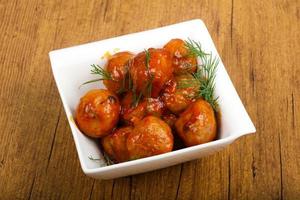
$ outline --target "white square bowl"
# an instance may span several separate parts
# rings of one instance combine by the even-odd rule
[[[221,125],[218,139],[208,143],[182,149],[168,153],[132,161],[106,166],[105,162],[97,141],[82,134],[75,124],[72,116],[81,96],[82,96],[89,90],[93,88],[105,88],[101,83],[96,83],[78,88],[82,83],[88,80],[95,78],[95,76],[90,74],[90,65],[95,64],[104,65],[106,61],[100,58],[108,51],[112,52],[117,48],[121,51],[125,50],[137,53],[151,47],[161,47],[171,39],[176,38],[187,39],[189,38],[201,43],[203,49],[207,52],[212,52],[213,55],[219,56],[208,31],[204,23],[198,19],[176,24],[142,32],[130,34],[100,41],[49,52],[53,73],[72,132],[79,157],[82,169],[86,175],[99,179],[110,179],[144,172],[166,167],[199,158],[212,153],[228,145],[239,137],[256,131],[254,126],[245,109],[230,79],[222,62],[219,63],[216,78],[216,95],[219,96],[219,104],[221,112]],[[92,161],[87,157],[101,158],[99,162]]]

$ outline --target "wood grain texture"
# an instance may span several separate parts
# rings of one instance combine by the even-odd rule
[[[300,3],[296,0],[278,1],[274,0],[258,1],[228,0],[216,1],[198,1],[194,0],[184,1],[135,0],[131,1],[111,0],[80,0],[52,1],[0,0],[0,117],[0,199],[300,199],[300,71],[299,62],[300,46],[299,11]],[[229,74],[245,106],[257,129],[257,133],[240,139],[219,153],[194,161],[152,172],[108,181],[93,180],[82,173],[69,127],[52,75],[48,55],[51,50],[139,31],[188,20],[196,18],[204,19]]]

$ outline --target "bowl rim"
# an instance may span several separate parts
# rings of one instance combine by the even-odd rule
[[[143,34],[152,31],[180,25],[191,24],[195,24],[199,25],[199,23],[206,28],[204,22],[200,19],[194,19],[192,20],[186,21],[169,25],[137,32],[127,34],[119,36],[82,44],[60,49],[53,50],[49,52],[50,61],[52,70],[57,87],[59,91],[60,97],[62,101],[64,109],[66,113],[71,130],[73,138],[75,144],[81,167],[85,174],[89,175],[90,174],[101,173],[122,168],[143,164],[148,163],[154,161],[158,161],[167,158],[171,158],[175,156],[181,155],[185,155],[192,152],[196,152],[210,147],[217,146],[221,144],[228,144],[240,137],[246,135],[256,132],[255,126],[249,116],[250,122],[252,123],[251,127],[244,132],[238,131],[236,133],[232,132],[230,133],[232,134],[223,138],[219,138],[213,141],[206,143],[184,148],[166,153],[149,157],[139,159],[111,165],[107,166],[101,166],[94,168],[89,168],[86,163],[83,157],[84,154],[79,143],[78,138],[74,135],[78,134],[75,132],[78,131],[82,134],[76,125],[71,121],[70,116],[73,116],[70,109],[66,99],[63,94],[63,89],[59,86],[60,84],[55,74],[57,74],[56,69],[57,67],[54,61],[54,57],[62,51],[68,49],[77,48],[82,46],[91,45],[101,42],[108,42],[113,40],[117,38],[120,39],[125,39],[129,36],[133,36],[139,34]],[[233,87],[237,94],[239,99],[240,99],[238,94],[234,86]],[[242,104],[245,111],[248,116],[248,114],[243,104]],[[223,64],[220,55],[219,57],[221,62],[223,66]],[[216,49],[217,54],[219,55],[217,51]]]
[[[232,135],[221,139],[217,139],[213,141],[206,143],[180,149],[162,154],[152,156],[124,162],[111,165],[104,166],[100,166],[96,168],[88,168],[84,165],[82,166],[82,170],[87,174],[99,173],[106,172],[112,170],[114,170],[120,168],[133,166],[152,161],[156,161],[167,158],[170,158],[176,155],[183,155],[187,153],[193,152],[213,146],[221,144],[225,144],[230,143],[239,138],[245,135],[246,135],[257,132],[256,131],[255,129],[250,132],[237,135]]]

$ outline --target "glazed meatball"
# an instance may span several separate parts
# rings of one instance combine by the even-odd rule
[[[137,124],[134,128],[133,132],[128,136],[127,141],[127,146],[130,160],[132,160],[151,156],[169,152],[173,150],[173,136],[170,128],[165,122],[158,118],[153,116],[147,116]]]
[[[171,39],[164,47],[164,49],[168,50],[172,55],[173,57],[172,61],[172,65],[174,69],[174,73],[176,74],[180,74],[188,72],[195,72],[197,68],[197,59],[189,54],[188,49],[187,49],[184,41],[180,39]]]
[[[142,92],[146,96],[150,97],[147,93],[147,85],[151,80],[152,88],[151,93],[151,97],[158,97],[161,90],[164,85],[172,76],[173,71],[171,54],[167,51],[163,49],[154,49],[152,48],[148,50],[149,56],[149,62],[147,66],[147,57],[145,51],[138,54],[132,61],[130,69],[130,73],[133,83],[133,85],[138,93]]]
[[[101,89],[96,89],[90,91],[81,98],[78,106],[76,110],[75,118],[78,126],[81,131],[87,135],[91,137],[97,138],[102,137],[110,133],[117,123],[119,118],[120,106],[118,99],[113,93],[107,90]]]
[[[127,144],[126,142],[129,135],[132,131],[132,127],[128,126],[130,127],[125,127],[117,129],[110,134],[101,139],[101,143],[104,150],[107,153],[111,160],[118,163],[126,161],[129,159],[128,153]]]
[[[121,102],[122,107],[121,116],[122,121],[129,125],[131,125],[135,124],[147,115],[153,115],[159,117],[161,116],[165,109],[165,107],[161,99],[159,98],[146,98],[140,101],[137,105],[132,105],[133,101],[132,96],[133,96],[132,92],[128,92],[124,97]]]
[[[132,53],[128,52],[119,52],[110,57],[106,65],[106,70],[110,75],[112,79],[113,80],[104,80],[103,82],[107,89],[115,93],[119,93],[122,89],[126,89],[128,85],[126,78],[126,75],[128,71],[130,58],[131,59],[132,59],[134,55]]]
[[[146,106],[145,102],[140,102],[136,105],[133,105],[133,96],[132,92],[128,92],[124,97],[121,102],[122,109],[121,112],[121,119],[125,124],[132,125],[136,123],[142,119],[146,114]]]
[[[146,104],[146,109],[147,113],[145,114],[150,115],[152,115],[157,117],[161,117],[163,113],[164,113],[166,109],[164,104],[162,100],[160,99],[162,98],[146,98],[142,101]]]
[[[175,115],[171,113],[165,113],[164,115],[163,113],[162,119],[172,128],[174,128],[175,123],[177,119],[176,115]]]
[[[210,104],[206,100],[199,99],[192,104],[183,112],[175,123],[176,130],[179,136],[184,142],[186,146],[192,146],[200,144],[206,143],[215,139],[217,132],[217,126],[214,111]]]
[[[195,99],[194,99],[197,94],[199,90],[200,84],[191,74],[186,73],[186,74],[177,75],[173,80],[171,80],[167,83],[163,92],[162,98],[164,103],[168,109],[172,112],[176,114],[178,114],[187,108]]]

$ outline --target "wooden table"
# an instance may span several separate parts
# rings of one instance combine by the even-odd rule
[[[279,1],[275,0],[257,1],[234,0],[230,1],[145,1],[114,1],[80,0],[68,1],[12,0],[8,1],[0,0],[0,62],[1,70],[0,77],[1,97],[0,112],[0,199],[152,199],[300,199],[300,73],[299,0]],[[51,71],[48,55],[50,50],[103,39],[184,21],[200,17],[206,23],[229,74],[243,102],[257,129],[257,133],[240,139],[224,150],[211,156],[165,169],[129,177],[106,181],[94,180],[84,175],[80,167],[70,130]]]

